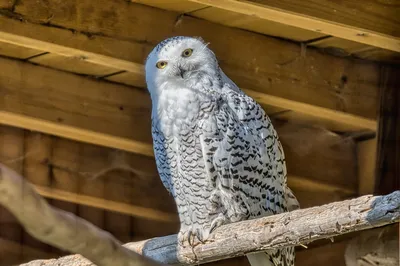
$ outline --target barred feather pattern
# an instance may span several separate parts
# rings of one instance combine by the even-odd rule
[[[239,89],[218,67],[208,71],[199,70],[189,74],[181,81],[167,81],[162,83],[160,90],[153,94],[152,132],[155,156],[159,174],[164,185],[174,198],[178,209],[181,225],[178,237],[182,244],[208,240],[214,229],[224,224],[276,214],[298,208],[296,199],[286,184],[286,169],[284,153],[277,134],[269,118],[258,103]],[[294,247],[246,255],[252,265],[294,266]]]

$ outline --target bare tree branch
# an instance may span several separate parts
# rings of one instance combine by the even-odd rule
[[[244,255],[248,253],[294,245],[307,244],[316,240],[329,238],[356,231],[369,229],[400,221],[400,190],[385,196],[374,196],[370,195],[335,203],[327,204],[322,206],[298,210],[287,213],[225,225],[217,229],[210,240],[193,248],[178,246],[176,235],[155,238],[138,242],[125,244],[124,246],[140,254],[165,264],[200,264]],[[50,266],[88,266],[92,264],[78,255],[71,255],[59,259],[39,261],[35,261],[24,265],[29,266],[43,265]]]
[[[0,204],[4,205],[19,221],[31,235],[44,242],[64,250],[81,254],[95,263],[100,266],[119,265],[128,266],[132,265],[143,266],[154,266],[159,264],[124,247],[109,233],[101,230],[88,222],[70,213],[59,210],[48,205],[44,199],[35,192],[31,185],[15,172],[0,163]]]

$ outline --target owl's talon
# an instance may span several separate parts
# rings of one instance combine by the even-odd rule
[[[195,246],[194,245],[195,238],[196,236],[191,229],[188,233],[188,242],[191,247]]]
[[[216,219],[215,218],[211,224],[210,230],[210,234],[211,233],[216,229],[225,223],[226,219],[224,215],[222,214],[220,214]]]

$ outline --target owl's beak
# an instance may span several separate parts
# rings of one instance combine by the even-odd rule
[[[179,73],[179,74],[183,79],[184,77],[184,73],[185,75],[186,70],[181,67],[178,67]]]

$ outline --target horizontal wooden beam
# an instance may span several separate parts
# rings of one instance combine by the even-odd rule
[[[342,10],[339,3],[335,4],[320,2],[317,5],[315,1],[302,1],[301,5],[294,1],[251,1],[223,0],[219,1],[207,0],[190,0],[190,1],[239,13],[304,29],[333,36],[398,52],[400,52],[400,40],[399,36],[393,36],[380,32],[377,25],[371,30],[359,25],[352,27],[352,21],[345,16],[326,16],[323,12],[317,13],[312,9],[319,11],[319,6],[332,5],[332,10],[336,5],[336,9]],[[379,14],[379,23],[386,14]],[[395,30],[398,24],[391,24],[394,28],[390,32]],[[358,6],[367,4],[359,1]],[[333,20],[332,17],[337,17],[340,19]],[[302,8],[296,7],[298,6],[306,6]],[[393,19],[397,18],[393,13]]]
[[[63,10],[77,10],[84,17],[89,5],[94,11],[91,15],[94,21],[104,21],[100,14],[106,13],[108,9],[125,10],[117,15],[121,23],[109,25],[112,29],[102,27],[100,23],[91,24],[91,21],[80,21],[81,16],[74,18],[75,13],[66,18],[66,13],[56,12],[61,8],[49,4],[38,5],[35,1],[28,0],[17,4],[16,10],[30,21],[47,22],[48,17],[44,18],[42,14],[58,14],[50,21],[58,28],[27,22],[22,23],[8,17],[0,17],[0,41],[30,48],[38,49],[71,59],[77,64],[84,62],[110,68],[110,73],[120,70],[133,74],[134,86],[144,87],[143,70],[143,63],[148,53],[157,42],[174,35],[193,35],[202,36],[207,42],[211,42],[210,47],[215,51],[223,69],[240,87],[253,94],[261,93],[263,97],[256,95],[261,103],[286,109],[325,121],[347,125],[351,129],[375,129],[376,103],[379,78],[379,68],[376,64],[363,63],[324,55],[312,50],[308,50],[305,57],[298,45],[253,33],[247,32],[189,17],[184,17],[176,24],[176,13],[164,11],[122,1],[105,1],[103,5],[94,5],[89,1],[81,2],[67,1],[63,2]],[[156,32],[147,18],[158,17],[166,23]],[[39,57],[31,60],[40,63],[46,62]],[[89,32],[90,36],[77,33],[81,31]],[[334,66],[329,72],[326,67],[327,64]],[[134,15],[138,20],[133,21],[129,18]],[[62,27],[76,30],[77,32],[62,29]],[[136,29],[138,35],[133,35],[132,29]],[[213,32],[207,31],[208,27],[213,27]],[[257,58],[250,63],[247,58]],[[233,37],[237,42],[228,41]],[[244,51],[240,54],[233,51]],[[135,21],[143,22],[138,25]],[[91,33],[88,28],[96,32]],[[63,65],[61,60],[59,68]],[[102,33],[101,37],[96,33]]]
[[[129,152],[117,151],[113,148],[109,149],[100,146],[72,141],[62,138],[55,138],[37,133],[25,132],[12,127],[0,126],[0,143],[3,142],[3,162],[13,162],[18,158],[24,158],[23,164],[24,168],[18,169],[25,174],[27,179],[39,188],[38,192],[43,196],[85,206],[89,206],[101,209],[159,221],[166,218],[162,215],[157,219],[158,212],[174,215],[176,211],[174,202],[163,186],[159,179],[154,158],[137,155],[137,151]],[[303,128],[297,128],[292,126],[276,124],[285,152],[289,175],[288,180],[289,187],[294,191],[302,207],[309,207],[328,203],[333,201],[346,199],[357,194],[357,184],[355,168],[354,145],[346,141],[343,142],[339,136],[326,133],[326,130]],[[162,201],[154,200],[154,194],[163,197]],[[17,154],[13,153],[16,146],[22,150]],[[15,117],[9,121],[20,121],[19,117]],[[311,167],[306,166],[309,161],[314,162]],[[302,142],[313,143],[304,147]],[[153,192],[150,194],[143,192],[149,189]],[[334,170],[326,172],[326,167]],[[151,210],[144,214],[142,210]]]
[[[31,38],[23,36],[0,31],[0,41],[7,43],[16,45],[31,49],[40,50],[67,57],[71,57],[76,58],[83,61],[88,62],[95,64],[114,68],[116,69],[128,71],[143,76],[144,70],[143,65],[125,60],[123,60],[116,58],[78,49],[65,46],[53,43]]]
[[[309,116],[311,120],[314,117],[323,120],[333,122],[337,124],[341,124],[345,127],[350,128],[366,129],[374,131],[378,130],[377,129],[377,121],[373,119],[370,119],[359,116],[322,107],[308,104],[266,94],[246,89],[243,89],[247,94],[257,100],[259,103],[267,105],[286,109],[291,110],[297,113]]]
[[[60,200],[78,204],[120,213],[137,217],[142,218],[165,222],[179,222],[177,214],[167,213],[150,208],[147,208],[119,202],[89,196],[85,195],[48,187],[33,185],[36,192],[46,198]]]
[[[340,124],[342,127],[350,129],[367,129],[375,131],[378,123],[375,120],[328,108],[313,105],[260,92],[244,88],[243,89],[245,92],[257,100],[261,104],[290,110],[296,113],[308,116],[310,119],[314,118],[318,120],[330,121],[330,123]],[[65,47],[55,44],[41,41],[36,39],[5,33],[0,31],[0,41],[7,42],[33,49],[45,48],[46,50],[59,55],[71,57],[78,56],[85,61],[113,68],[126,70],[136,74],[143,76],[143,65],[119,59],[112,57],[84,51],[73,48]]]
[[[353,190],[354,189],[344,187],[342,186],[320,182],[307,178],[293,175],[289,175],[287,179],[288,181],[288,185],[290,188],[297,189],[310,190],[308,191],[331,193],[339,192],[346,195],[351,196],[357,195],[357,191]]]
[[[41,186],[33,185],[37,193],[46,198],[59,200],[63,201],[96,208],[119,213],[136,217],[157,221],[173,223],[178,223],[179,221],[176,213],[169,213],[157,210],[152,208],[148,208],[102,198],[89,196],[82,194],[70,192],[64,190]],[[308,191],[308,193],[325,193],[325,197],[331,197],[331,194],[337,193],[344,198],[348,198],[357,194],[357,192],[350,189],[330,184],[326,184],[302,177],[292,176],[288,176],[288,184],[294,191],[301,190]],[[301,194],[297,197],[302,203],[303,199]],[[316,205],[318,200],[315,198],[314,204],[312,206]],[[310,207],[310,204],[305,205]]]
[[[150,128],[150,116],[151,102],[147,92],[119,85],[94,80],[59,71],[32,65],[27,63],[0,58],[0,65],[3,70],[0,74],[0,80],[7,81],[2,83],[0,91],[4,96],[0,102],[0,109],[3,113],[0,119],[3,124],[24,128],[85,142],[131,151],[135,150],[140,153],[148,155],[152,153],[150,146],[140,144],[144,142],[151,143]],[[332,119],[341,123],[345,123],[366,129],[374,130],[376,122],[372,120],[350,114],[297,102],[257,92],[246,90],[247,93],[263,104],[268,104],[290,109],[325,119]],[[24,73],[23,77],[17,73]]]
[[[82,142],[127,151],[149,156],[154,156],[152,145],[151,143],[144,143],[130,139],[102,133],[69,125],[65,125],[43,119],[41,119],[26,115],[4,111],[0,111],[0,124],[26,129],[39,132],[64,138]]]
[[[126,151],[148,156],[153,156],[150,114],[151,103],[147,92],[134,88],[91,79],[60,71],[33,65],[29,63],[6,59],[0,59],[0,66],[3,70],[0,74],[0,92],[2,96],[0,102],[0,123],[6,125],[27,129],[78,141]],[[285,149],[293,147],[291,152],[287,152],[287,158],[289,165],[289,174],[304,177],[318,181],[313,185],[318,191],[322,191],[323,184],[332,185],[330,191],[341,191],[345,194],[351,194],[345,188],[344,181],[350,190],[354,190],[356,185],[349,185],[348,177],[352,176],[354,158],[350,157],[343,161],[328,147],[323,147],[324,151],[319,151],[321,142],[314,141],[314,136],[322,136],[323,141],[329,139],[336,145],[342,142],[341,138],[329,137],[333,134],[326,130],[315,131],[312,135],[306,129],[300,138],[298,128],[290,129],[283,133],[281,129],[292,123],[287,123],[282,126],[276,125]],[[324,170],[320,168],[298,174],[296,163],[307,158],[310,149],[316,151],[313,158],[323,166],[328,159],[330,165],[335,166],[334,178],[329,174],[324,174]],[[285,144],[286,139],[306,139],[313,140],[314,146],[305,147],[301,143]],[[346,155],[352,154],[352,147],[344,145],[343,149]],[[344,167],[349,167],[349,170],[341,171]],[[298,156],[289,156],[297,152]],[[304,149],[303,155],[298,153]]]

